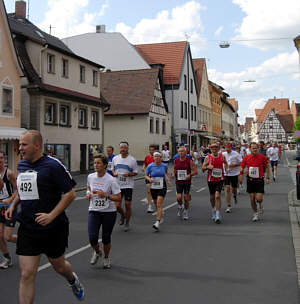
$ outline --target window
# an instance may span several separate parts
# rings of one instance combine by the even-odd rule
[[[273,129],[273,126],[271,125],[268,127],[271,129]]]
[[[93,85],[94,87],[98,87],[98,71],[94,70],[93,71]]]
[[[80,66],[80,81],[81,83],[85,83],[85,67],[81,65]]]
[[[259,135],[260,139],[265,139],[265,135],[263,134],[261,134]]]
[[[83,128],[87,127],[87,109],[83,108],[79,108],[78,115],[78,126]]]
[[[194,120],[197,121],[197,108],[198,107],[194,106]]]
[[[10,117],[13,113],[13,93],[12,89],[4,88],[3,87],[2,94],[2,110],[1,114],[6,115],[10,115]]]
[[[186,101],[184,104],[184,118],[187,119],[188,113],[187,115],[188,109]]]
[[[277,134],[277,139],[280,140],[282,139],[282,134]]]
[[[273,117],[269,117],[269,121],[273,121]]]
[[[187,90],[187,77],[188,76],[184,75],[184,90]]]
[[[71,160],[70,145],[68,144],[45,144],[44,147],[44,152],[49,155],[53,156],[61,161],[67,169],[68,170],[70,170],[70,158]]]
[[[56,104],[54,103],[46,102],[45,107],[45,123],[48,124],[54,124],[56,121]]]
[[[54,75],[55,71],[55,56],[51,54],[48,53],[47,56],[47,69],[48,73],[53,73]]]
[[[164,120],[162,120],[162,134],[165,135],[166,133],[166,121]]]
[[[91,128],[94,129],[99,129],[99,112],[97,111],[92,111],[91,114]]]
[[[153,119],[154,118],[150,117],[150,127],[149,125],[150,129],[150,133],[154,133],[154,130]]]
[[[194,113],[193,109],[193,105],[190,106],[191,112],[191,119],[193,122],[194,118],[193,115],[194,117],[193,113],[194,115],[193,111]]]
[[[157,117],[156,122],[156,134],[159,134],[159,120]]]
[[[193,93],[193,79],[190,79],[190,92]]]
[[[183,101],[181,101],[181,106],[180,117],[183,118],[184,116],[184,110]]]
[[[63,126],[69,126],[70,124],[70,107],[67,105],[60,105],[59,122],[60,125]]]
[[[62,59],[62,77],[67,78],[69,77],[69,64],[68,60],[64,59]]]

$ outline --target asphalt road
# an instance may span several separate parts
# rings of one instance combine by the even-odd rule
[[[91,248],[85,248],[88,244],[87,229],[87,201],[81,198],[85,194],[79,191],[76,201],[70,206],[68,213],[71,223],[68,253],[73,254],[68,259],[84,285],[86,292],[85,303],[92,304],[100,303],[141,304],[179,303],[268,304],[284,303],[293,304],[299,303],[299,292],[297,284],[297,276],[288,210],[287,192],[293,188],[293,183],[288,169],[280,163],[278,181],[266,187],[264,220],[257,223],[252,223],[248,195],[244,193],[239,195],[238,204],[233,210],[233,214],[223,214],[222,224],[216,225],[210,219],[209,196],[206,182],[202,173],[194,179],[192,191],[192,205],[189,221],[178,220],[176,206],[171,207],[165,211],[165,221],[161,226],[161,232],[154,232],[152,228],[155,217],[146,213],[145,196],[145,185],[143,180],[137,181],[134,193],[132,230],[125,233],[117,224],[113,233],[113,246],[111,252],[112,270],[102,270],[102,264],[90,267]],[[36,282],[36,304],[71,303],[77,302],[64,279],[57,275],[51,267],[44,266],[48,261],[43,258]],[[17,304],[17,295],[19,272],[16,258],[14,267],[0,272],[0,283],[1,289],[0,304]],[[167,195],[163,207],[168,207],[176,201],[174,184]],[[223,195],[222,202],[224,212],[225,200]]]

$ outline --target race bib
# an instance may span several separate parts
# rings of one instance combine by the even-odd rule
[[[221,178],[222,176],[222,169],[218,168],[213,168],[212,171],[212,176],[216,178]]]
[[[17,181],[17,185],[19,196],[21,200],[38,200],[39,196],[37,184],[37,172],[35,171],[28,171],[18,175]]]
[[[107,170],[112,171],[113,169],[113,163],[111,162],[109,162],[107,166]]]
[[[95,210],[103,210],[109,207],[110,200],[109,200],[106,198],[101,198],[97,196],[99,195],[92,195],[92,202],[93,206],[92,209]]]
[[[6,183],[3,183],[3,187],[1,191],[0,189],[0,200],[6,200],[8,197],[9,199],[9,195],[7,190]]]
[[[120,187],[121,186],[128,185],[129,183],[129,178],[127,177],[122,176],[124,175],[118,175],[118,179]]]
[[[259,178],[259,168],[257,167],[250,167],[249,170],[249,177],[254,178]]]
[[[187,178],[187,170],[178,170],[177,173],[177,180],[186,180]]]
[[[151,183],[151,189],[163,189],[163,184],[164,178],[162,177],[155,177],[154,180],[155,181]]]

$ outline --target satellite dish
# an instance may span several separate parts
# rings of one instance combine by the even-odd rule
[[[220,48],[229,48],[230,47],[230,43],[226,41],[223,41],[219,43]]]

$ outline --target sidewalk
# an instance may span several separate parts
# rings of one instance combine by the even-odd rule
[[[297,166],[298,161],[294,159],[296,156],[296,150],[285,150],[283,154],[283,157],[286,157],[288,167],[294,168],[298,167]]]

